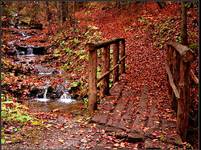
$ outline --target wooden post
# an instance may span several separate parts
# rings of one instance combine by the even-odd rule
[[[106,46],[105,48],[104,46],[103,55],[103,74],[109,71],[110,67],[110,46]],[[104,95],[102,96],[109,95],[109,73],[108,75],[104,77],[103,82],[103,89],[102,93],[103,91],[102,95]]]
[[[188,45],[188,41],[187,26],[187,8],[185,6],[185,2],[181,2],[181,20],[182,20],[181,24],[182,22],[181,27],[181,43],[184,45]]]
[[[92,114],[97,107],[97,53],[96,49],[93,48],[93,46],[89,46],[89,97],[88,108],[90,113]]]
[[[125,55],[125,40],[122,40],[121,43],[120,58],[123,58]],[[120,73],[122,74],[125,73],[125,59],[121,61]]]
[[[177,130],[183,140],[187,139],[186,138],[187,131],[189,122],[189,113],[190,95],[190,89],[189,85],[190,81],[190,62],[185,63],[181,58],[180,63],[180,78],[179,83],[180,99],[178,101],[177,118]]]
[[[191,103],[190,94],[190,65],[191,63],[194,59],[194,52],[186,46],[173,42],[169,42],[168,46],[169,44],[177,53],[175,54],[180,55],[174,59],[176,59],[176,68],[174,68],[173,76],[174,75],[174,80],[175,80],[178,87],[179,95],[180,95],[177,101],[177,131],[180,135],[183,141],[184,140],[185,142],[189,123],[189,108]],[[175,71],[176,69],[176,75],[175,72],[174,74]],[[177,73],[178,71],[178,75]]]
[[[116,42],[113,46],[113,68],[116,64],[117,66],[117,64],[119,60],[119,42]],[[113,74],[113,82],[114,84],[117,80],[118,82],[119,76],[119,67],[118,67],[114,69]]]
[[[172,47],[168,45],[167,58],[167,62],[170,69],[170,71],[172,74],[173,76],[173,59],[172,61],[173,57],[173,51]],[[168,84],[168,87],[169,91],[168,89],[172,102],[173,105],[173,94],[174,94],[171,86]],[[167,76],[167,81],[168,79],[168,74]]]

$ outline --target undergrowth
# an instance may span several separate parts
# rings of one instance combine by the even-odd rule
[[[11,97],[7,98],[6,97],[4,94],[1,94],[1,144],[8,143],[13,143],[20,139],[17,139],[14,135],[23,128],[23,126],[30,124],[31,125],[38,125],[40,124],[40,120],[37,119],[28,112],[28,108],[24,105],[14,101],[15,99]]]

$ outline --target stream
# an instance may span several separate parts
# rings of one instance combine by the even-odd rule
[[[18,35],[21,35],[21,38],[8,42],[9,47],[15,51],[16,58],[15,62],[16,64],[25,65],[35,71],[35,76],[40,79],[40,78],[44,79],[44,84],[41,86],[35,87],[35,91],[31,94],[30,99],[26,102],[24,103],[29,106],[28,107],[37,111],[49,112],[58,109],[62,110],[62,112],[70,111],[74,105],[80,104],[80,102],[73,99],[67,87],[70,83],[64,79],[62,80],[63,82],[57,84],[56,88],[52,90],[52,78],[56,76],[54,75],[60,74],[61,76],[62,72],[61,70],[57,70],[53,68],[46,67],[45,64],[39,64],[37,63],[39,58],[44,57],[46,53],[47,52],[45,48],[37,46],[30,45],[26,45],[20,46],[17,47],[15,43],[18,42],[23,41],[32,37],[32,35],[30,35],[24,32],[20,31],[19,31]]]

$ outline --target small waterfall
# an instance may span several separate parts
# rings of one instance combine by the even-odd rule
[[[54,70],[54,69],[44,67],[40,65],[35,65],[35,67],[39,75],[52,75]]]
[[[27,56],[34,56],[33,52],[33,48],[32,47],[28,47],[27,50]]]
[[[44,91],[43,99],[47,99],[47,92],[48,88],[45,88],[45,93]]]
[[[76,100],[72,99],[68,91],[65,90],[63,94],[63,96],[62,94],[59,100],[59,102],[66,103],[70,103]]]
[[[30,38],[32,36],[30,36],[24,32],[20,32],[20,34],[25,38],[21,38],[24,40]]]
[[[26,33],[22,32],[20,32],[23,37],[26,37],[28,35]]]
[[[50,100],[50,99],[47,98],[47,93],[49,85],[49,83],[48,81],[44,87],[44,91],[43,98],[37,98],[35,99],[42,102],[46,102]]]

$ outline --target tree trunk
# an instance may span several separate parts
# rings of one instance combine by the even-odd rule
[[[161,10],[162,9],[166,6],[166,3],[161,1],[162,2],[157,2],[157,3]]]
[[[67,20],[68,12],[68,1],[67,1],[61,0],[63,1],[58,1],[57,5],[58,11],[58,13],[60,25],[64,25],[62,24]]]
[[[182,21],[181,30],[181,44],[186,45],[188,44],[188,40],[187,29],[187,10],[185,6],[185,2],[181,2],[181,17]]]
[[[47,21],[49,25],[50,25],[50,24],[52,17],[51,13],[49,9],[49,2],[47,0],[45,1],[46,7],[46,11]]]
[[[61,4],[61,9],[62,13],[61,11],[62,15],[62,23],[64,23],[66,21],[68,8],[67,9],[66,4],[69,2],[67,1],[68,2],[62,1]]]
[[[116,0],[116,7],[120,9],[121,7],[121,5],[120,0]]]
[[[58,1],[57,3],[57,7],[58,19],[59,24],[62,25],[63,24],[62,19],[63,18],[62,13],[62,1]]]

